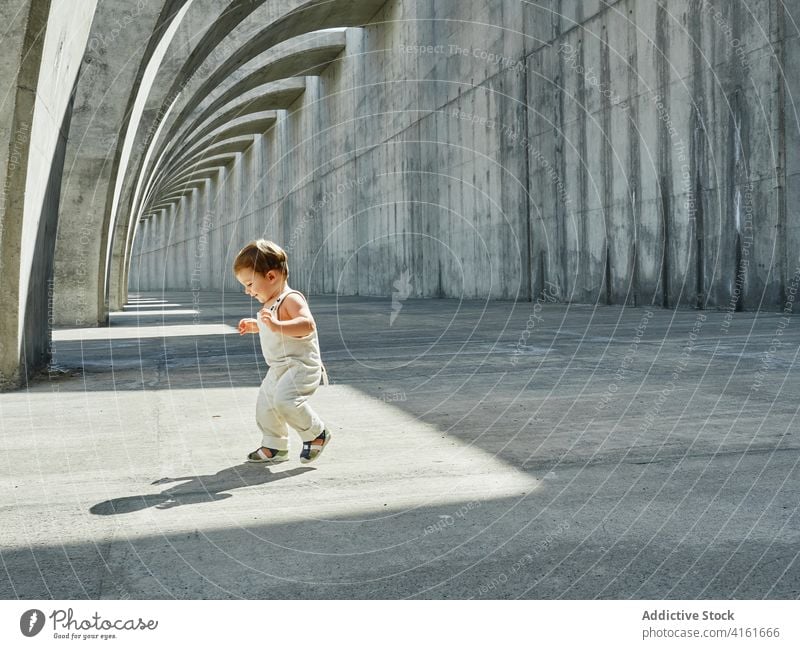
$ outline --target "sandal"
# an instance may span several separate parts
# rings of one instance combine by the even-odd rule
[[[288,450],[278,450],[265,447],[261,447],[247,455],[247,462],[258,463],[262,463],[275,464],[289,460],[288,454]],[[267,455],[264,450],[269,451],[270,455]]]
[[[326,429],[315,439],[323,439],[323,444],[313,444],[312,441],[303,442],[303,448],[300,455],[300,463],[308,463],[318,458],[331,439],[331,434]]]

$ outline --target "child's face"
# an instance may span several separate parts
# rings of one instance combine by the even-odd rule
[[[273,270],[268,271],[266,275],[259,274],[252,268],[245,268],[236,273],[237,280],[243,285],[245,293],[263,303],[273,298],[279,293],[280,287],[280,272]]]

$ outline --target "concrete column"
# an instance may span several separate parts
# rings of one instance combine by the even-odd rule
[[[146,260],[147,232],[149,218],[140,223],[135,242],[135,250],[136,270],[131,272],[132,290],[139,291],[145,290],[143,287],[143,276]]]
[[[76,89],[75,102],[68,138],[54,265],[54,315],[56,324],[94,326],[107,320],[102,283],[104,277],[109,213],[113,196],[113,181],[119,160],[115,154],[127,127],[124,117],[138,88],[141,61],[154,47],[142,47],[151,39],[165,5],[165,0],[134,2],[127,0],[103,0],[97,7],[88,39],[83,65]],[[171,1],[175,8],[181,4]]]
[[[797,99],[800,95],[800,41],[796,27],[800,22],[800,7],[795,3],[773,3],[778,14],[776,22],[777,36],[780,41],[779,58],[771,63],[778,99],[781,103],[774,120],[774,139],[782,143],[783,164],[778,164],[779,184],[777,207],[779,220],[777,229],[779,238],[778,255],[783,258],[784,269],[781,280],[782,290],[780,310],[797,313],[800,309],[800,244],[800,153],[800,121],[797,117]]]
[[[157,217],[155,215],[145,220],[142,232],[142,244],[143,258],[142,256],[139,284],[140,290],[149,291],[152,285],[152,264],[153,256],[152,251],[154,247],[153,241],[154,237],[154,229]]]
[[[242,192],[245,197],[245,214],[237,234],[237,239],[235,243],[237,248],[234,253],[245,243],[251,239],[255,226],[258,210],[260,206],[260,190],[257,183],[258,179],[257,171],[261,152],[261,146],[260,141],[263,135],[257,135],[253,144],[244,153],[245,166],[246,172],[243,176]]]
[[[197,224],[202,224],[205,218],[210,227],[207,231],[202,229],[202,233],[205,237],[201,258],[201,287],[205,290],[213,290],[213,276],[211,262],[211,233],[216,219],[212,207],[212,199],[215,189],[216,184],[214,177],[207,179],[201,192],[199,206],[199,210],[196,214],[191,229],[191,234],[193,241],[197,241],[201,233],[200,228]]]
[[[211,225],[208,235],[209,243],[208,256],[210,271],[210,290],[221,290],[221,279],[223,271],[223,247],[221,222],[227,208],[228,192],[228,168],[221,168],[214,178],[210,201],[209,217]]]
[[[185,290],[189,283],[182,247],[183,241],[180,232],[182,227],[182,223],[187,217],[187,212],[189,208],[189,197],[185,195],[179,199],[173,222],[169,224],[170,234],[170,242],[168,248],[168,258],[167,273],[168,287],[175,290]]]
[[[178,208],[178,204],[173,202],[170,206],[168,211],[160,218],[159,229],[159,248],[156,281],[156,290],[163,291],[168,288],[169,278],[167,273],[168,265],[168,260],[169,244],[171,225],[174,221]]]
[[[134,246],[132,251],[130,276],[131,280],[131,291],[135,292],[139,292],[138,280],[141,262],[142,244],[142,239],[141,234],[144,224],[143,222],[138,225],[136,238],[134,240]]]
[[[257,187],[256,195],[258,196],[258,213],[251,235],[253,239],[260,238],[267,222],[272,193],[272,179],[269,171],[272,164],[272,160],[269,155],[271,135],[275,128],[268,133],[261,135],[255,140],[254,146],[257,154],[255,172]]]
[[[246,190],[244,186],[245,176],[244,153],[236,153],[234,162],[229,165],[229,177],[227,183],[229,195],[227,209],[220,219],[223,229],[223,237],[221,253],[221,268],[220,287],[227,291],[234,289],[230,281],[235,281],[229,271],[233,258],[236,252],[235,247],[240,227],[240,220],[244,214]]]
[[[152,222],[152,217],[145,220],[140,226],[140,232],[138,236],[140,240],[140,247],[139,245],[140,254],[138,268],[134,281],[137,290],[142,291],[147,290],[147,276],[149,257],[149,253]]]
[[[199,288],[199,271],[195,266],[197,259],[197,248],[196,243],[192,235],[191,225],[197,222],[199,211],[200,190],[195,188],[191,193],[186,212],[185,217],[182,222],[181,235],[183,242],[182,260],[185,265],[187,276],[187,283],[182,286],[190,286],[193,288]]]
[[[52,303],[52,262],[67,131],[71,114],[71,95],[85,46],[95,2],[90,0],[76,7],[61,3],[51,5],[47,0],[34,0],[0,7],[0,20],[8,26],[0,66],[3,71],[5,104],[0,117],[0,185],[3,197],[3,209],[0,215],[0,297],[4,308],[0,321],[0,389],[14,388],[24,383],[33,371],[47,363],[50,357],[50,328],[53,322]]]

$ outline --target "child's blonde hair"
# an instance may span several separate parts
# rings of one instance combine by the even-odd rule
[[[288,261],[286,252],[277,244],[271,241],[263,239],[259,239],[250,242],[239,251],[233,263],[233,271],[236,275],[241,269],[251,269],[265,276],[269,270],[278,270],[283,274],[284,278],[288,278]]]

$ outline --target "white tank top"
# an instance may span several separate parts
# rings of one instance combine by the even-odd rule
[[[316,329],[302,337],[294,337],[271,331],[261,319],[257,317],[262,352],[267,363],[271,367],[285,367],[293,363],[299,363],[310,369],[322,368],[322,384],[327,385],[327,374],[321,360],[317,333]],[[275,314],[287,295],[291,293],[297,293],[302,296],[300,292],[287,287],[269,308]]]

